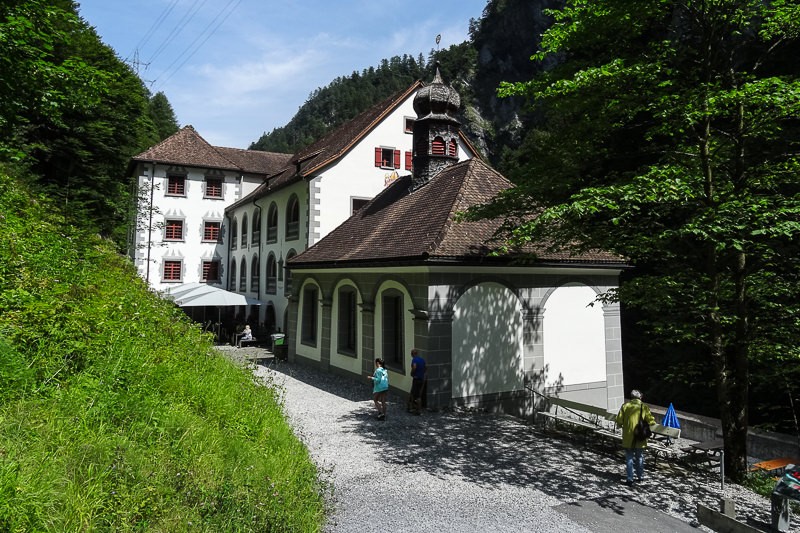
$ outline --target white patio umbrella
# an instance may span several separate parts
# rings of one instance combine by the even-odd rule
[[[191,282],[170,287],[163,291],[164,296],[174,301],[177,298],[191,294],[197,294],[205,292],[212,287],[205,283],[195,282]]]
[[[206,286],[206,290],[202,290],[197,289],[173,298],[174,302],[181,307],[220,306],[220,307],[229,306],[261,305],[262,301],[242,294],[235,293],[216,287],[210,286]]]

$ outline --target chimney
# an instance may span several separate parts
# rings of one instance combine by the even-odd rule
[[[454,89],[443,82],[437,65],[433,81],[419,90],[414,98],[413,105],[417,117],[413,127],[413,164],[412,191],[424,185],[443,169],[452,164],[458,162],[458,141],[460,124],[456,117],[460,107],[460,97]]]

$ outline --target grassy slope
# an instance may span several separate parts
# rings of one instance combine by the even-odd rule
[[[292,433],[281,412],[279,393],[270,387],[255,386],[250,375],[213,352],[209,339],[183,317],[182,313],[147,290],[126,259],[115,256],[112,245],[63,227],[45,201],[31,201],[29,192],[0,167],[0,531],[316,531],[323,520],[323,502],[316,471],[304,447]]]

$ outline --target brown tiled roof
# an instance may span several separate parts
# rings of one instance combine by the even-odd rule
[[[273,174],[284,168],[291,158],[292,154],[287,154],[235,148],[221,147],[215,147],[223,156],[231,160],[246,173],[262,174],[267,175]]]
[[[487,257],[492,248],[490,241],[500,224],[500,220],[485,220],[473,222],[456,221],[456,215],[473,205],[484,203],[512,185],[509,181],[478,158],[451,165],[428,183],[414,191],[410,191],[411,176],[401,177],[341,225],[312,247],[292,259],[292,267],[307,267],[407,261],[414,263],[458,260],[465,261],[508,261],[511,257],[495,258]],[[524,251],[536,253],[537,261],[552,262],[623,264],[622,260],[615,255],[603,252],[594,252],[577,255],[546,253],[541,245],[539,251],[533,248]]]
[[[149,162],[207,168],[214,168],[266,175],[276,172],[285,166],[291,155],[213,146],[206,141],[191,125],[187,125],[171,136],[132,158],[132,161]]]

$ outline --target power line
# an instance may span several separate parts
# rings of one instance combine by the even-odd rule
[[[183,30],[199,11],[208,0],[203,0],[198,4],[197,0],[194,3],[190,8],[176,24],[166,37],[160,44],[150,57],[149,61],[153,62],[166,48]]]
[[[172,2],[151,25],[147,32],[142,37],[138,43],[134,46],[134,52],[138,57],[138,50],[152,35],[160,26],[168,16],[177,4],[179,0],[173,0]],[[126,62],[130,56],[130,54],[125,59]]]

